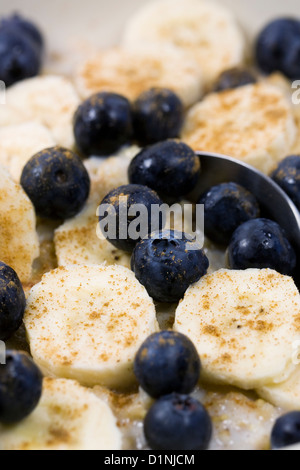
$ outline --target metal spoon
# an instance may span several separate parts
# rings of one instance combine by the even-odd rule
[[[300,260],[300,214],[296,206],[282,189],[270,178],[251,166],[235,159],[219,154],[203,152],[197,152],[201,161],[201,174],[197,188],[192,192],[191,196],[194,201],[198,201],[201,195],[212,186],[225,182],[235,182],[246,188],[256,197],[261,208],[262,216],[269,218],[275,221],[285,230],[286,234],[295,250],[298,260]]]

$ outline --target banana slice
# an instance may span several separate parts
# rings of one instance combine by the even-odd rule
[[[23,123],[27,120],[26,115],[24,111],[18,110],[11,106],[10,107],[7,103],[4,105],[0,105],[0,128],[7,126],[16,125]]]
[[[32,263],[39,255],[39,243],[36,228],[36,221],[35,212],[31,202],[20,185],[14,182],[8,172],[4,167],[0,166],[1,195],[0,200],[0,259],[14,269],[17,273],[21,281],[25,283],[29,280],[32,270]]]
[[[116,420],[111,410],[107,404],[90,390],[83,387],[73,380],[44,378],[43,391],[40,403],[31,415],[21,422],[12,426],[0,426],[1,439],[0,450],[120,450],[122,446],[121,434],[117,426]]]
[[[154,46],[140,47],[136,46],[130,50],[115,48],[100,52],[86,61],[78,71],[75,81],[79,93],[84,99],[95,93],[102,91],[111,91],[125,96],[130,100],[136,99],[140,93],[153,87],[166,87],[177,93],[186,107],[191,105],[198,101],[202,95],[202,75],[197,64],[172,46],[158,47]]]
[[[282,157],[283,158],[289,155],[295,155],[300,154],[300,107],[299,100],[300,96],[299,91],[299,87],[295,88],[291,87],[291,82],[283,75],[279,72],[276,72],[263,79],[263,81],[279,88],[286,96],[286,97],[292,106],[292,110],[293,112],[297,130],[296,134],[296,138],[291,147]]]
[[[98,233],[98,225],[97,208],[101,200],[97,200],[88,202],[82,212],[74,218],[66,222],[55,231],[55,238],[54,236],[56,254],[59,266],[76,265],[85,265],[102,264],[111,265],[116,264],[130,268],[130,255],[122,251],[117,249],[105,239],[101,238]]]
[[[130,270],[120,266],[97,266],[75,266],[61,267],[44,275],[41,282],[33,287],[28,298],[24,321],[32,355],[36,362],[47,375],[75,379],[84,385],[91,386],[99,384],[114,388],[124,388],[135,383],[133,371],[133,361],[138,348],[147,337],[158,330],[155,309],[152,300]]]
[[[56,144],[70,148],[74,146],[74,141],[72,121],[75,112],[80,102],[79,98],[72,84],[68,79],[58,76],[42,76],[25,80],[9,88],[6,98],[8,106],[18,112],[23,116],[23,121],[35,121],[39,122],[45,126],[51,131],[54,140]]]
[[[200,103],[196,105],[189,111],[182,133],[182,139],[195,150],[215,152],[237,158],[251,165],[268,174],[288,152],[295,140],[297,130],[291,105],[283,92],[276,87],[263,83],[259,83],[220,93],[214,93],[209,95]]]
[[[97,208],[104,197],[109,191],[122,185],[128,184],[128,167],[133,156],[137,152],[136,148],[126,151],[121,155],[117,157],[111,157],[104,161],[97,158],[93,158],[89,159],[84,162],[90,176],[91,182],[91,187],[90,198],[84,209],[75,217],[67,221],[55,231],[55,248],[59,266],[64,266],[74,264],[80,264],[87,265],[104,263],[108,265],[117,264],[130,268],[130,256],[121,250],[118,250],[106,240],[99,237],[97,229],[98,225]]]
[[[283,382],[290,377],[296,366],[293,362],[293,343],[300,339],[299,321],[300,317],[300,295],[292,279],[269,269],[250,269],[245,271],[221,270],[207,276],[189,288],[183,300],[177,308],[174,329],[190,337],[197,348],[203,364],[203,378],[219,383],[227,383],[245,389],[261,388],[267,384]]]
[[[160,0],[145,6],[132,17],[126,28],[123,41],[123,45],[128,48],[133,47],[137,44],[156,44],[158,48],[167,45],[171,45],[184,52],[186,56],[194,59],[202,71],[204,80],[207,86],[213,83],[220,73],[226,69],[242,64],[245,57],[245,39],[233,16],[226,8],[219,4],[211,1],[189,0]]]
[[[260,396],[276,406],[280,407],[287,411],[291,411],[300,410],[300,367],[298,366],[291,376],[285,382],[278,384],[274,384],[266,385],[256,391]]]
[[[28,122],[22,124],[9,126],[0,128],[0,163],[6,167],[15,181],[19,183],[24,166],[34,154],[46,148],[54,146],[55,142],[49,130],[41,124],[36,122]]]

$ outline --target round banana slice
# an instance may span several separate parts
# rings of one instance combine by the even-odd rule
[[[296,368],[293,359],[293,342],[300,340],[300,295],[292,279],[269,269],[250,269],[243,271],[220,270],[204,278],[189,288],[183,300],[177,308],[174,328],[189,337],[194,342],[202,361],[203,378],[209,381],[234,385],[244,389],[259,388],[271,383],[279,383],[285,381]]]
[[[130,256],[126,253],[117,249],[101,236],[98,231],[98,224],[97,209],[103,198],[113,189],[123,185],[128,184],[128,167],[133,156],[137,152],[136,148],[126,151],[120,156],[108,158],[104,161],[97,158],[90,158],[84,162],[90,176],[91,182],[91,190],[89,199],[83,210],[75,217],[67,221],[56,230],[54,239],[55,243],[55,248],[59,266],[64,266],[74,264],[80,264],[87,265],[104,263],[108,265],[118,264],[130,268]]]
[[[0,198],[0,259],[14,269],[23,283],[27,282],[31,275],[33,262],[39,255],[39,243],[36,228],[36,218],[34,209],[32,204],[20,185],[14,182],[8,172],[4,167],[0,166],[1,197]]]
[[[24,321],[32,355],[34,359],[46,375],[75,379],[84,385],[91,386],[99,384],[114,388],[125,388],[134,383],[133,362],[136,352],[144,340],[158,329],[154,304],[143,286],[139,284],[134,275],[130,270],[120,266],[97,266],[75,266],[61,267],[44,275],[41,282],[31,289],[27,302]]]
[[[284,410],[291,411],[300,410],[300,369],[299,364],[296,369],[289,378],[285,382],[278,384],[273,384],[267,385],[257,390],[257,393],[263,398],[274,405],[283,408]],[[298,354],[299,352],[299,348],[300,342],[298,342]]]
[[[41,124],[36,122],[29,122],[21,124],[0,128],[0,163],[6,167],[15,181],[19,182],[24,167],[31,157],[38,152],[46,148],[54,146],[55,142],[49,130]]]
[[[1,439],[0,450],[120,450],[122,446],[122,438],[114,416],[109,406],[90,390],[83,387],[73,380],[45,378],[43,384],[43,393],[39,404],[29,417],[17,424],[8,426],[0,425]]]
[[[18,110],[11,106],[9,106],[6,102],[5,106],[0,104],[0,128],[7,126],[16,125],[24,123],[27,119],[26,120],[26,115],[24,111]]]
[[[130,100],[134,100],[144,91],[154,87],[163,87],[171,89],[179,96],[186,107],[190,106],[199,100],[202,95],[202,75],[196,62],[192,59],[187,58],[183,53],[170,46],[160,47],[151,46],[143,47],[136,46],[130,50],[124,50],[120,48],[114,48],[100,52],[86,61],[80,68],[74,80],[79,93],[84,99],[95,93],[103,91],[114,92],[125,96]]]
[[[18,112],[23,116],[25,121],[35,121],[39,122],[48,128],[51,132],[56,144],[69,148],[74,146],[73,126],[72,124],[73,116],[80,103],[80,100],[72,84],[68,79],[58,76],[42,76],[25,80],[9,88],[7,92],[6,99],[8,106]]]
[[[117,264],[130,268],[130,255],[122,251],[117,249],[105,239],[101,235],[98,230],[98,224],[97,209],[101,199],[97,200],[90,200],[80,214],[66,222],[55,231],[54,241],[56,254],[59,266],[76,265],[86,265],[101,264],[112,265]]]
[[[182,140],[191,146],[194,150],[214,152],[227,155],[243,161],[268,174],[288,152],[295,140],[297,131],[292,108],[285,94],[276,87],[263,83],[250,85],[233,90],[210,94],[203,101],[191,108],[187,116],[182,133]]]
[[[212,1],[190,0],[160,0],[145,6],[132,17],[125,30],[123,45],[128,48],[140,44],[156,44],[158,48],[167,45],[172,45],[184,52],[187,57],[191,57],[195,60],[202,71],[205,84],[210,85],[223,70],[242,64],[245,57],[245,39],[231,12],[221,5]]]

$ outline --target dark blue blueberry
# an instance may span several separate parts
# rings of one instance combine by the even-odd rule
[[[22,323],[26,303],[24,291],[21,283],[16,272],[11,267],[0,261],[0,340],[5,340],[18,330]]]
[[[271,176],[274,181],[284,190],[295,204],[300,212],[300,156],[290,156],[284,159],[278,166]]]
[[[300,443],[300,411],[294,411],[286,414],[277,419],[273,427],[271,435],[271,446],[273,450],[278,449],[295,444]]]
[[[1,19],[0,24],[0,29],[14,29],[19,31],[28,37],[42,50],[44,47],[44,39],[42,34],[40,30],[37,25],[18,14],[13,14],[13,15]]]
[[[99,207],[99,214],[100,228],[106,239],[117,248],[131,253],[137,242],[153,231],[158,230],[163,228],[165,223],[164,217],[158,212],[163,203],[156,192],[145,186],[139,185],[124,185],[112,191],[104,198]]]
[[[149,295],[156,301],[161,302],[174,303],[179,301],[184,295],[188,287],[197,281],[206,274],[209,266],[209,262],[204,252],[196,241],[192,241],[186,237],[184,233],[173,231],[152,232],[148,238],[141,240],[136,246],[133,253],[131,263],[132,269],[140,283],[144,285]]]
[[[200,162],[199,158],[192,149],[183,143],[170,140],[146,148],[139,153],[132,161],[129,168],[129,181],[134,184],[144,184],[158,192],[160,194],[177,198],[185,195],[192,191],[197,184],[200,173]]]
[[[159,398],[152,406],[145,417],[144,424],[144,433],[149,447],[154,450],[207,450],[212,436],[212,422],[210,417],[206,410],[200,402],[190,396],[173,393]]]
[[[168,331],[166,330],[152,335],[146,339],[140,348],[135,358],[134,365],[134,371],[137,379],[142,388],[152,397],[155,398],[175,392],[186,394],[191,393],[199,380],[201,364],[199,356],[193,343],[185,336],[174,331]]]
[[[257,82],[257,80],[253,72],[247,69],[237,68],[233,68],[225,71],[221,73],[216,82],[213,89],[214,92],[221,92],[221,91],[233,89],[244,86],[249,84],[253,84]]]
[[[42,56],[40,48],[32,40],[17,29],[3,28],[0,31],[0,79],[5,83],[7,87],[12,85],[15,83],[24,79],[36,76],[40,71],[42,60]]]
[[[298,80],[300,76],[300,34],[297,40],[293,41],[290,47],[287,51],[285,58],[284,58],[282,71],[286,76],[292,80]]]
[[[280,18],[269,23],[262,31],[258,37],[256,45],[256,59],[259,67],[264,73],[269,74],[275,71],[280,71],[286,75],[290,79],[299,79],[300,67],[299,62],[296,61],[300,54],[300,23],[298,20],[290,18]]]
[[[84,155],[89,156],[93,155],[98,156],[106,156],[115,152],[125,145],[129,143],[132,136],[132,117],[131,106],[128,100],[124,97],[114,93],[103,92],[94,95],[82,103],[77,110],[74,117],[74,131],[77,147]]]
[[[30,414],[36,407],[40,399],[42,391],[42,375],[39,369],[34,363],[27,353],[7,350],[6,355],[6,364],[0,366],[0,423],[13,423],[21,421]]]
[[[90,178],[80,158],[70,150],[60,147],[52,147],[44,150],[33,156],[25,166],[22,173],[21,180],[21,185],[34,205],[37,215],[41,217],[53,219],[66,219],[75,216],[83,207],[89,195],[90,187]]]
[[[296,266],[296,255],[283,230],[276,222],[266,219],[255,219],[247,222],[240,226],[234,233],[228,249],[228,260],[230,268],[236,269],[260,268],[258,269],[268,268],[273,269],[282,274],[291,275]]]
[[[205,222],[204,227],[206,236],[212,241],[218,244],[227,245],[233,233],[239,225],[249,220],[259,217],[260,213],[259,206],[254,196],[244,188],[236,183],[231,182],[221,184],[211,188],[199,199],[199,204],[204,204],[205,210]]]
[[[178,137],[180,133],[184,120],[184,107],[179,97],[172,90],[161,88],[153,88],[143,92],[133,104],[133,113],[134,133],[137,140],[142,146],[156,143],[168,139]]]

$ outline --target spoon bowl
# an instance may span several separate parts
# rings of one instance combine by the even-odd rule
[[[198,184],[196,188],[191,195],[192,200],[197,202],[202,194],[211,187],[226,182],[234,182],[241,185],[252,193],[256,197],[261,209],[262,217],[267,217],[277,222],[285,231],[287,237],[296,251],[297,258],[300,259],[300,214],[296,206],[285,192],[270,178],[251,166],[233,158],[223,155],[213,153],[201,152],[196,152],[200,159],[201,163],[201,173]]]

